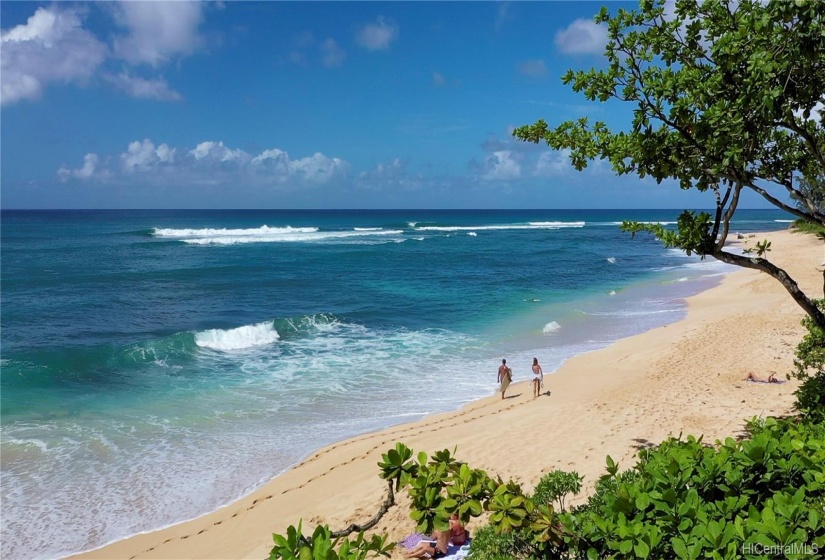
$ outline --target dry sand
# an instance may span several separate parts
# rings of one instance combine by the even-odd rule
[[[456,412],[430,416],[417,422],[387,429],[328,446],[248,496],[217,511],[194,520],[120,541],[78,557],[127,559],[266,558],[272,545],[271,535],[302,519],[305,530],[326,522],[334,530],[368,520],[377,510],[386,492],[376,465],[382,454],[400,440],[416,451],[432,452],[457,446],[457,457],[504,479],[512,478],[531,490],[545,472],[555,469],[574,470],[583,475],[587,491],[603,472],[608,453],[624,468],[632,467],[637,450],[680,434],[704,435],[705,442],[741,434],[744,420],[755,416],[781,415],[790,412],[796,383],[760,384],[742,381],[750,371],[764,378],[775,371],[781,380],[791,369],[794,349],[804,332],[800,324],[803,312],[776,280],[756,271],[738,270],[724,277],[720,285],[689,299],[686,319],[618,342],[605,349],[570,359],[544,382],[551,395],[533,399],[529,382],[514,383],[503,402],[498,395],[477,401]],[[772,241],[771,259],[790,273],[810,296],[820,297],[823,287],[822,273],[816,270],[825,255],[822,242],[813,236],[777,231],[740,242],[751,246],[764,237]],[[405,495],[377,527],[397,540],[414,530]]]

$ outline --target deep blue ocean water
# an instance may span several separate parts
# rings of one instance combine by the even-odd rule
[[[95,548],[111,541],[201,515],[242,496],[320,447],[346,437],[458,407],[495,391],[495,369],[503,356],[513,366],[515,380],[527,379],[533,355],[551,372],[567,358],[683,317],[683,298],[715,284],[732,267],[665,249],[647,234],[632,239],[616,227],[623,218],[673,223],[678,210],[556,211],[2,211],[0,393],[3,531],[2,558],[50,558]],[[732,231],[744,233],[788,228],[790,218],[777,210],[739,211]],[[432,391],[449,379],[450,392]],[[420,400],[422,388],[432,397]]]

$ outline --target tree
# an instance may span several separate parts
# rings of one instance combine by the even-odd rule
[[[818,212],[825,212],[825,177],[818,177],[811,180],[807,180],[803,178],[799,180],[798,189],[803,196],[801,197],[794,195],[794,199],[798,207],[802,210],[806,209],[808,204],[813,203]]]
[[[643,230],[655,234],[667,245],[743,267],[762,271],[777,279],[818,326],[825,328],[825,315],[786,272],[766,259],[769,243],[760,243],[753,254],[740,255],[724,250],[730,224],[745,188],[757,193],[769,203],[804,220],[825,226],[825,215],[809,189],[799,188],[825,175],[825,132],[818,112],[825,113],[825,2],[801,0],[762,3],[751,0],[676,0],[674,13],[667,12],[664,0],[641,0],[638,11],[621,10],[612,18],[604,7],[594,20],[607,27],[609,40],[605,51],[607,70],[567,71],[562,81],[592,101],[617,100],[635,105],[630,130],[613,132],[602,122],[589,123],[587,118],[565,122],[551,130],[543,119],[515,130],[513,135],[522,141],[545,142],[555,150],[569,149],[571,162],[579,171],[595,158],[608,160],[616,174],[677,180],[681,189],[697,189],[715,197],[715,214],[683,212],[674,231],[655,224],[623,223],[622,229],[634,234]]]

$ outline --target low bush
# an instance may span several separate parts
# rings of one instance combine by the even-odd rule
[[[798,232],[814,234],[821,237],[825,237],[825,228],[819,224],[814,223],[806,220],[799,219],[794,221],[791,227]]]
[[[825,551],[825,525],[822,514],[825,492],[825,434],[822,424],[768,419],[761,425],[752,422],[752,438],[739,442],[729,439],[715,447],[704,446],[700,438],[670,439],[653,449],[641,451],[631,477],[619,473],[616,465],[608,460],[608,473],[587,505],[561,517],[571,558],[741,558],[747,550],[761,550],[770,545],[810,553],[815,550]]]

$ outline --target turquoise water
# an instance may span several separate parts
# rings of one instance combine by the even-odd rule
[[[49,558],[98,547],[117,539],[203,514],[242,496],[323,445],[359,433],[445,411],[493,393],[496,368],[503,356],[513,365],[515,380],[527,379],[533,355],[551,372],[569,357],[683,317],[683,298],[713,285],[730,267],[663,249],[654,238],[621,235],[616,224],[623,219],[672,222],[678,211],[140,211],[2,212],[1,449],[3,510],[2,558]],[[789,217],[777,211],[740,211],[733,231],[748,232],[787,228]],[[442,394],[431,390],[448,380],[452,389]],[[420,400],[420,390],[429,390],[431,398]]]

